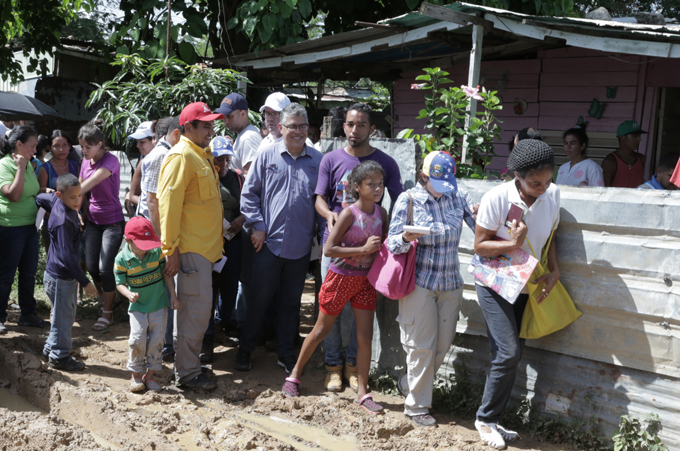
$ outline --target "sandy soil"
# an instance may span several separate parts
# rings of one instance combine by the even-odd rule
[[[299,399],[287,399],[279,392],[286,373],[276,365],[277,355],[259,347],[253,354],[253,369],[248,373],[237,372],[232,368],[237,349],[221,345],[217,347],[209,375],[217,381],[218,389],[208,394],[181,390],[170,383],[172,369],[167,363],[156,379],[166,389],[158,394],[151,392],[136,394],[129,392],[130,373],[126,370],[128,325],[120,322],[104,333],[91,331],[92,320],[84,320],[74,326],[73,355],[87,363],[83,372],[71,373],[52,370],[39,358],[48,331],[16,326],[17,312],[10,311],[7,334],[0,336],[0,390],[0,407],[10,404],[8,392],[17,393],[42,412],[27,412],[0,408],[0,450],[88,450],[103,449],[146,450],[353,450],[490,450],[479,441],[473,423],[433,412],[439,423],[438,428],[417,428],[403,416],[403,398],[374,394],[374,398],[388,410],[385,416],[373,416],[353,405],[354,393],[350,388],[336,394],[323,391],[325,373],[322,356],[318,351],[305,370]],[[303,335],[310,330],[313,319],[313,284],[309,283],[303,299]],[[561,451],[567,448],[523,438],[508,449]]]

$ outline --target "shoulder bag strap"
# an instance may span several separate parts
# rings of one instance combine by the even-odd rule
[[[408,225],[413,225],[413,198],[411,193],[407,192],[409,196],[409,209],[407,221]]]
[[[543,262],[543,257],[547,256],[547,253],[555,232],[555,228],[557,220],[556,219],[553,225],[551,233],[545,247],[544,247],[540,261]],[[535,258],[539,259],[538,258],[527,236],[525,239],[527,242]]]

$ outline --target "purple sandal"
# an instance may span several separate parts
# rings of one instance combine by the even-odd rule
[[[360,399],[354,401],[354,404],[362,408],[368,412],[372,414],[384,414],[384,410],[382,406],[374,402],[372,398],[371,394],[366,394]]]
[[[282,389],[283,394],[289,398],[299,397],[298,389],[300,382],[298,379],[287,377],[283,386]]]

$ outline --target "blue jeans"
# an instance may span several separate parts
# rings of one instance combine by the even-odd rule
[[[18,299],[22,316],[27,316],[36,313],[36,301],[34,297],[35,277],[38,262],[39,240],[39,234],[34,224],[24,226],[12,227],[0,227],[0,323],[5,323],[7,318],[7,307],[14,279],[15,273],[19,270],[18,285]]]
[[[525,340],[518,337],[523,314],[528,300],[528,294],[520,294],[515,303],[511,304],[491,289],[480,285],[475,285],[479,303],[485,319],[492,357],[491,363],[488,371],[481,405],[476,414],[478,420],[488,423],[497,423],[508,402],[515,380],[517,369],[521,358]]]
[[[52,359],[61,359],[68,356],[72,346],[72,329],[76,314],[77,307],[78,281],[74,279],[58,279],[51,276],[45,271],[43,280],[46,293],[53,307],[50,333],[45,344],[43,351],[43,355],[48,355]]]
[[[101,283],[104,292],[112,292],[116,291],[116,285],[113,271],[114,267],[115,258],[120,249],[124,233],[125,221],[121,221],[117,223],[106,225],[100,225],[88,222],[87,226],[86,243],[85,249],[87,269],[95,282]]]
[[[279,359],[295,357],[294,340],[298,330],[301,299],[305,282],[306,273],[310,258],[309,253],[298,259],[286,259],[274,255],[265,244],[259,253],[254,254],[253,273],[257,275],[258,289],[253,290],[248,300],[245,325],[240,340],[240,348],[248,352],[254,351],[261,328],[267,311],[273,302],[279,302],[277,324],[278,346]]]
[[[325,364],[332,367],[337,366],[342,366],[344,362],[342,351],[342,320],[351,322],[351,331],[348,346],[346,350],[347,359],[352,365],[356,365],[356,359],[358,344],[357,339],[356,326],[351,305],[348,301],[341,313],[336,319],[329,334],[324,341],[326,350],[325,359]],[[322,282],[324,281],[330,265],[330,258],[322,254],[321,265],[321,274]]]

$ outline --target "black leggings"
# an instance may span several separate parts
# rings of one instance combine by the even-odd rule
[[[125,220],[117,223],[106,225],[100,225],[88,222],[85,242],[86,264],[87,269],[95,282],[101,282],[102,286],[104,292],[114,292],[116,288],[115,280],[113,271],[114,267],[115,258],[120,249],[124,233]]]

